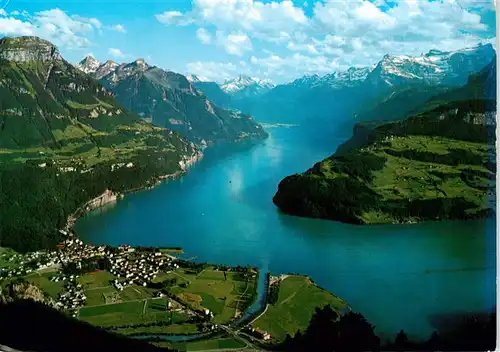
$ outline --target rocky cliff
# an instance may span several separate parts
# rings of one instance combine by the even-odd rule
[[[85,207],[86,210],[89,211],[93,209],[98,208],[110,203],[116,202],[119,195],[107,189],[104,193],[88,202]]]
[[[51,43],[45,40],[43,40],[37,37],[17,37],[13,38],[9,37],[0,38],[0,58],[11,62],[24,63],[32,61],[44,62],[57,60],[56,61],[62,60],[62,57],[56,47]]]

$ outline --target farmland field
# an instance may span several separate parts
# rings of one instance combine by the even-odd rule
[[[96,271],[98,272],[89,273],[82,276],[78,278],[78,283],[82,285],[85,290],[90,289],[106,287],[111,285],[111,281],[116,278],[110,273],[106,271]]]
[[[228,322],[232,320],[237,312],[245,309],[248,305],[248,301],[253,298],[256,287],[256,282],[255,277],[250,277],[248,282],[236,272],[228,272],[225,280],[224,273],[210,267],[205,269],[197,275],[193,275],[184,269],[179,269],[170,274],[171,278],[177,277],[179,286],[174,287],[170,290],[174,294],[182,301],[192,306],[197,309],[209,309],[214,315],[214,322],[219,324]],[[182,287],[184,283],[188,287]]]
[[[30,282],[37,286],[51,297],[55,299],[62,290],[64,286],[64,281],[54,282],[50,281],[50,277],[54,276],[57,273],[53,272],[43,273],[45,274],[34,273],[29,275],[25,277],[26,281]]]
[[[113,304],[107,304],[99,306],[87,307],[81,308],[79,314],[79,318],[92,324],[104,327],[118,326],[151,323],[161,320],[165,320],[169,317],[170,313],[166,311],[166,299],[160,298],[153,299],[132,301]]]

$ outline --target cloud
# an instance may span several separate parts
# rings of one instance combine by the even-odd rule
[[[250,38],[245,34],[241,32],[236,32],[228,34],[228,35],[221,31],[216,31],[216,41],[217,45],[224,47],[225,51],[229,54],[238,56],[242,56],[246,51],[251,51],[253,47]]]
[[[216,31],[215,36],[213,36],[204,28],[199,28],[196,32],[196,36],[203,44],[207,44],[214,43],[218,46],[223,48],[227,53],[231,55],[242,56],[245,52],[250,51],[253,49],[252,43],[249,37],[244,33],[240,32],[226,33],[220,30]]]
[[[251,57],[250,62],[254,65],[262,68],[270,74],[280,76],[287,78],[300,76],[306,73],[313,73],[324,74],[333,72],[341,67],[336,59],[330,59],[325,56],[315,56],[313,57],[299,53],[294,54],[289,56],[283,57],[276,55],[270,55],[266,57],[259,58],[254,56]]]
[[[0,33],[7,35],[34,35],[34,27],[30,23],[21,21],[12,17],[7,18],[3,17],[0,20]]]
[[[48,40],[56,44],[71,49],[87,47],[91,45],[91,38],[94,32],[102,27],[101,22],[95,18],[87,18],[76,15],[70,16],[60,9],[57,8],[48,10],[37,12],[32,15],[24,11],[20,13],[13,11],[10,17],[6,17],[0,18],[0,34],[7,35],[35,35]],[[17,15],[18,18],[12,17]]]
[[[204,44],[210,44],[212,40],[212,36],[211,35],[207,30],[203,28],[199,28],[196,32],[197,38]]]
[[[381,59],[384,54],[400,54],[418,55],[431,49],[452,50],[474,45],[481,41],[489,40],[495,34],[484,21],[480,12],[491,7],[491,3],[468,0],[463,1],[453,0],[432,1],[422,0],[391,0],[391,6],[387,6],[389,1],[377,1],[373,2],[362,0],[343,1],[327,0],[315,3],[310,25],[305,32],[298,32],[302,37],[288,42],[287,49],[313,56],[319,55],[338,60],[341,65],[350,65],[359,64],[370,65]]]
[[[233,63],[222,63],[210,61],[206,62],[196,61],[198,62],[187,63],[187,71],[200,77],[204,77],[208,80],[222,82],[227,79],[232,78],[239,74],[247,74],[251,72],[240,64],[240,65]]]
[[[250,37],[255,37],[264,40],[275,40],[280,37],[280,32],[287,32],[295,30],[307,24],[308,20],[301,7],[296,7],[291,0],[265,2],[250,0],[193,0],[193,10],[183,13],[176,11],[169,11],[156,15],[157,20],[168,25],[186,25],[194,23],[200,25],[210,25],[227,32],[232,31],[238,31],[246,33]]]
[[[271,53],[268,56],[262,57],[251,56],[249,61],[240,60],[237,62],[229,62],[223,63],[210,61],[206,62],[198,61],[187,64],[187,71],[196,75],[205,77],[210,80],[221,82],[227,79],[232,78],[240,74],[261,77],[265,77],[269,76],[278,81],[284,82],[307,73],[316,73],[325,74],[344,67],[340,66],[336,60],[329,59],[324,56],[320,56],[312,57],[298,53],[284,57]]]
[[[90,24],[95,27],[95,28],[100,29],[102,26],[101,22],[96,18],[88,18],[82,17],[78,15],[75,15],[71,16],[71,18],[77,21]]]
[[[313,44],[297,44],[293,42],[289,42],[287,46],[288,49],[294,51],[299,51],[306,52],[310,54],[315,55],[319,53]]]
[[[125,33],[126,33],[126,30],[124,26],[120,24],[117,24],[113,26],[112,25],[111,29],[118,32]]]
[[[357,37],[372,36],[378,38],[385,38],[389,35],[403,37],[407,40],[427,38],[431,40],[437,36],[453,36],[462,35],[464,31],[482,31],[488,29],[481,21],[481,16],[469,9],[463,8],[456,0],[434,1],[398,0],[393,2],[394,6],[384,11],[373,3],[365,0],[355,0],[347,2],[341,2],[333,0],[329,0],[324,3],[318,1],[314,8],[314,18],[317,24],[324,30],[329,30],[336,34],[340,33],[344,36]]]
[[[192,23],[192,19],[187,15],[185,15],[182,13],[178,11],[167,11],[163,13],[155,15],[156,19],[161,23],[165,24],[166,25],[187,25],[191,23]]]
[[[265,50],[266,46],[261,47],[260,43],[265,42],[280,46],[292,52],[308,55],[312,57],[324,56],[343,65],[354,64],[372,64],[380,59],[385,53],[400,54],[419,54],[436,47],[443,50],[454,50],[459,42],[467,43],[491,38],[494,34],[487,24],[485,12],[490,15],[494,9],[494,0],[454,0],[352,0],[348,1],[326,0],[308,3],[308,15],[304,11],[305,5],[286,0],[193,0],[192,9],[186,12],[168,11],[155,16],[159,21],[167,25],[198,25],[197,36],[202,43],[211,43],[219,46],[232,55],[242,56],[258,48]],[[215,28],[215,36],[209,34],[207,28]]]
[[[120,49],[114,48],[109,48],[108,50],[108,54],[113,57],[116,58],[125,58],[126,56]]]

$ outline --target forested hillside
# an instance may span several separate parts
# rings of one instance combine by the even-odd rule
[[[107,189],[118,192],[153,184],[161,176],[181,171],[186,163],[198,155],[195,146],[175,132],[149,124],[116,102],[112,94],[99,83],[64,60],[54,45],[36,37],[1,38],[0,46],[0,246],[8,246],[20,251],[24,251],[53,246],[62,238],[58,230],[64,227],[69,215],[85,202],[101,194]]]

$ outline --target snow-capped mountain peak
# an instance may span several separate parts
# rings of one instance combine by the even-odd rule
[[[478,46],[447,52],[434,49],[425,54],[419,56],[397,55],[396,56],[386,55],[382,59],[377,66],[369,76],[372,81],[382,80],[389,85],[400,84],[405,84],[409,81],[420,82],[428,84],[438,84],[461,85],[466,83],[467,79],[470,74],[478,71],[489,63],[495,55],[495,51],[491,44],[482,45],[480,43]]]
[[[100,62],[93,57],[89,55],[88,55],[81,61],[76,65],[76,69],[77,68],[84,72],[88,74],[93,73],[101,66],[101,62]]]
[[[275,87],[271,80],[265,79],[262,80],[260,79],[244,75],[239,75],[238,77],[233,79],[227,80],[221,85],[221,89],[227,93],[232,94],[236,93],[251,87],[252,89],[260,91],[269,90]]]
[[[365,80],[372,68],[368,67],[351,67],[347,70],[343,71],[337,71],[320,77],[319,74],[305,75],[291,82],[290,85],[311,88],[322,86],[333,88],[340,88],[353,86]]]
[[[105,76],[114,71],[120,65],[112,60],[108,60],[98,68],[94,73],[95,78],[100,79]]]

